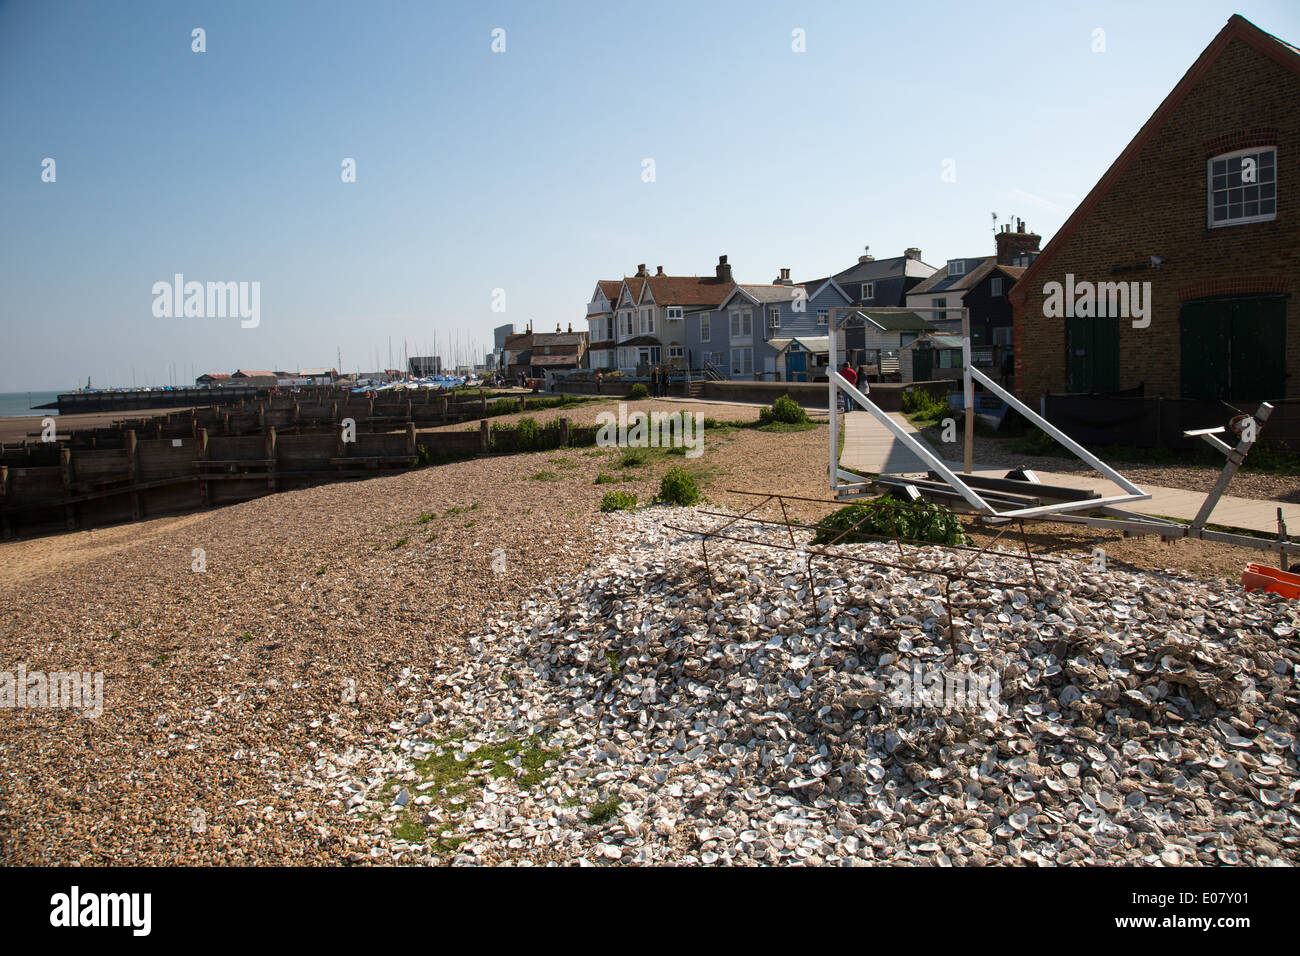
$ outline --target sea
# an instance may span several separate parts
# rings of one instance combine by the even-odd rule
[[[59,415],[57,410],[38,410],[30,407],[56,401],[59,393],[54,391],[35,391],[29,392],[0,393],[0,418],[29,416],[38,417]]]

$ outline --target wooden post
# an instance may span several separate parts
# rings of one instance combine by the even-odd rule
[[[448,417],[448,399],[445,395],[440,398],[441,405],[440,408],[440,418],[445,423]]]
[[[127,453],[128,469],[131,475],[131,488],[130,501],[133,520],[140,520],[141,512],[139,492],[136,488],[139,478],[139,472],[137,456],[137,446],[136,433],[132,430],[127,430],[124,435],[124,445]]]
[[[490,449],[490,421],[483,418],[480,422],[480,453],[485,455],[489,453]]]
[[[205,460],[210,457],[207,428],[200,428],[197,438],[198,444],[198,460]],[[211,502],[210,495],[210,482],[202,479],[200,486],[201,505],[205,507],[209,506]],[[199,469],[201,473],[207,469]]]
[[[413,422],[408,422],[406,429],[406,447],[408,456],[414,456],[417,454],[416,433],[415,426]],[[409,401],[408,403],[408,414],[409,412]]]
[[[9,477],[9,467],[0,465],[0,527],[2,525],[3,537],[7,539],[12,537],[12,529],[10,519],[6,508],[8,499]]]
[[[480,391],[481,410],[485,416],[486,415],[487,409],[486,391]]]
[[[72,498],[72,474],[73,470],[70,449],[66,446],[61,446],[60,451],[61,476],[65,498]],[[70,501],[65,506],[66,527],[70,530],[76,528],[75,507]]]
[[[569,420],[564,417],[559,418],[560,436],[560,447],[565,448],[569,447],[570,443]]]
[[[268,467],[268,490],[273,493],[279,490],[278,475],[277,440],[276,430],[273,425],[268,430],[265,437],[264,458],[272,462]]]

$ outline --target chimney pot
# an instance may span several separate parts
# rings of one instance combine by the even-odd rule
[[[916,247],[911,247],[905,250],[905,258],[919,261],[921,258],[921,250]]]
[[[725,255],[720,255],[718,264],[715,271],[716,277],[719,281],[732,282],[732,271],[731,267],[728,263],[728,257]]]
[[[664,276],[663,265],[657,266],[657,271],[656,276]]]

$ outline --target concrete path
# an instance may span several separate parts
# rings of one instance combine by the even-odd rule
[[[858,409],[842,417],[844,422],[844,449],[840,459],[841,467],[853,471],[895,475],[924,474],[930,468],[868,412]],[[924,444],[916,430],[902,413],[892,412],[889,417]]]
[[[925,473],[929,468],[868,412],[854,411],[845,421],[845,445],[840,464],[847,470],[863,473],[907,475]],[[1208,520],[1211,524],[1272,534],[1277,532],[1277,509],[1281,509],[1291,537],[1300,535],[1300,505],[1223,495]],[[1136,513],[1189,520],[1196,516],[1205,498],[1205,493],[1155,486],[1140,486],[1152,498],[1121,507]],[[1121,495],[1124,490],[1098,475],[1034,470],[1042,483],[1097,491],[1104,496]],[[1007,470],[981,466],[976,462],[975,474],[1002,478]],[[890,413],[891,418],[924,443],[916,429],[899,413]]]

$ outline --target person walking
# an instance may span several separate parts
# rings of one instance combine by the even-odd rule
[[[839,374],[852,385],[856,387],[858,379],[857,374],[847,360],[843,364]],[[843,397],[844,413],[846,414],[852,410],[853,402],[847,393],[842,393]]]

